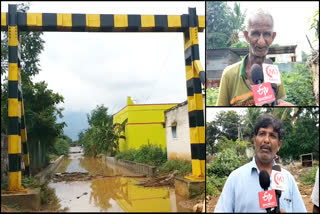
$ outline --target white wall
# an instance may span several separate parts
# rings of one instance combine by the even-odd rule
[[[183,160],[191,160],[190,136],[189,126],[188,113],[188,107],[186,103],[185,105],[175,108],[165,113],[165,123],[167,149],[168,160],[176,159]],[[176,138],[173,138],[172,131],[172,127],[171,127],[173,123],[176,123]]]
[[[166,136],[167,152],[168,160],[176,159],[183,160],[187,160],[191,161],[191,152],[190,137],[190,133],[188,113],[188,107],[186,103],[184,105],[180,104],[178,106],[166,111],[165,114],[165,126]],[[172,127],[171,127],[173,123],[176,123],[176,138],[173,138],[172,131]],[[203,103],[204,109],[203,111],[205,119],[205,97],[203,97]]]

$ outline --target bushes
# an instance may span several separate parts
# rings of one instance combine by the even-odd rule
[[[207,195],[218,196],[220,192],[221,192],[224,185],[227,179],[227,176],[221,177],[221,178],[213,174],[213,175],[210,176],[206,175],[206,193]]]
[[[167,153],[161,147],[161,146],[150,144],[146,145],[142,145],[138,150],[134,150],[132,149],[122,152],[121,152],[116,155],[116,159],[123,159],[131,161],[148,164],[150,165],[159,166],[166,162],[167,158]]]
[[[59,199],[57,197],[53,188],[49,187],[47,183],[41,184],[40,183],[37,179],[33,177],[23,176],[22,179],[22,185],[26,188],[31,188],[31,189],[35,188],[39,188],[41,189],[40,193],[41,203],[42,208],[46,209],[44,210],[49,210],[45,207],[50,207],[50,210],[55,211],[59,211],[60,207],[59,203]]]
[[[300,178],[301,178],[303,184],[308,185],[313,184],[315,183],[315,179],[316,173],[318,169],[318,167],[313,167],[308,173],[302,174]]]
[[[133,149],[118,153],[115,157],[118,161],[118,159],[122,159],[152,165],[158,167],[159,171],[162,173],[170,173],[175,171],[176,170],[178,171],[178,175],[183,176],[187,174],[192,172],[192,166],[191,162],[188,161],[170,160],[167,161],[167,154],[160,146],[156,145],[148,144],[149,145],[145,145],[141,146],[137,151]]]
[[[245,154],[245,149],[248,142],[242,141],[235,141],[229,140],[223,137],[219,142],[217,146],[219,151],[216,155],[211,163],[207,164],[206,169],[206,191],[208,195],[217,196],[221,192],[225,182],[226,182],[227,178],[231,172],[243,165],[249,160]]]
[[[183,176],[187,174],[192,172],[192,166],[191,162],[187,161],[171,160],[169,160],[163,164],[159,169],[160,172],[167,173],[172,172],[176,170],[178,171],[178,175]]]
[[[281,72],[281,75],[283,80],[287,98],[286,101],[298,106],[314,106],[315,104],[315,100],[313,94],[313,86],[312,74],[310,70],[306,67],[306,65],[295,63],[294,68],[294,70],[289,72]]]
[[[219,87],[217,87],[213,89],[211,88],[206,90],[206,105],[209,106],[215,106],[217,101],[219,91]]]
[[[68,156],[67,155],[69,154],[70,142],[69,144],[68,140],[62,138],[58,138],[55,142],[53,146],[53,153],[59,156],[62,155]]]
[[[220,177],[228,176],[232,171],[238,168],[246,163],[247,159],[247,158],[241,155],[238,155],[235,149],[231,148],[227,148],[222,152],[218,153],[214,159],[211,163],[207,165],[207,174],[210,175],[214,175]]]

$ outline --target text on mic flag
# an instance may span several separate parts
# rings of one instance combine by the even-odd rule
[[[275,190],[268,190],[270,191],[265,191],[259,192],[259,196],[260,208],[263,209],[275,207],[277,206],[276,196],[275,194]]]
[[[274,83],[278,85],[282,84],[281,83],[280,73],[277,65],[272,65],[263,63],[262,65],[264,78],[264,82],[267,82]]]
[[[273,92],[272,87],[270,82],[265,82],[265,83],[254,85],[253,84],[252,89],[254,97],[254,101],[256,106],[262,106],[262,105],[267,103],[271,103],[275,100],[275,96]]]
[[[285,177],[283,173],[279,171],[273,170],[272,171],[271,175],[272,181],[272,189],[278,190],[285,191],[286,186]]]

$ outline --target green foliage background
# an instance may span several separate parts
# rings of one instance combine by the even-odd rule
[[[110,155],[114,156],[118,152],[119,148],[118,143],[119,145],[119,135],[115,131],[115,127],[117,127],[113,123],[112,115],[108,115],[108,108],[103,105],[99,105],[94,109],[92,110],[90,114],[87,114],[88,123],[90,127],[88,129],[81,132],[78,134],[79,139],[78,141],[80,145],[83,145],[85,155],[94,156],[94,157],[100,154]],[[124,128],[124,124],[120,127]],[[119,130],[120,132],[123,130]]]
[[[315,100],[313,94],[313,90],[312,85],[313,81],[312,76],[312,72],[308,69],[306,65],[302,64],[295,63],[294,69],[293,70],[289,72],[285,72],[280,70],[281,76],[283,80],[286,93],[287,97],[286,101],[287,101],[297,106],[315,106]]]
[[[206,169],[206,193],[210,195],[216,196],[221,192],[225,182],[230,173],[234,170],[245,164],[245,163],[249,161],[245,154],[245,150],[249,142],[228,140],[225,136],[221,141],[219,146],[217,146],[216,155],[211,163],[207,164]]]
[[[40,56],[44,48],[45,41],[41,38],[43,33],[41,32],[20,32],[21,56],[21,79],[26,126],[30,157],[31,168],[36,167],[43,167],[49,163],[49,155],[56,152],[60,154],[67,154],[67,145],[62,146],[61,142],[58,142],[58,146],[55,144],[58,139],[63,136],[63,129],[66,124],[64,123],[57,123],[57,118],[62,116],[63,108],[59,108],[58,105],[64,102],[64,98],[60,94],[56,93],[49,89],[46,81],[36,82],[33,81],[33,77],[41,72],[40,65]],[[8,124],[8,50],[8,33],[1,31],[1,75],[2,79],[1,86],[1,133],[7,134]],[[36,151],[32,145],[40,141],[43,153],[43,157],[41,162],[33,162]],[[27,12],[29,9],[29,4],[17,4],[17,12]]]
[[[138,149],[132,149],[118,153],[115,157],[117,158],[115,159],[123,159],[136,162],[143,163],[155,166],[159,166],[163,164],[167,161],[167,151],[162,148],[158,145],[148,144],[142,146]]]
[[[246,11],[241,11],[240,6],[241,3],[234,3],[233,9],[227,5],[227,2],[217,1],[207,1],[206,4],[206,49],[213,49],[230,47],[233,44],[239,42],[239,32],[244,29],[244,22],[246,15]]]

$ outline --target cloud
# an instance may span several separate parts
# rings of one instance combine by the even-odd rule
[[[43,38],[45,42],[43,51],[40,57],[41,71],[33,80],[37,81],[46,80],[49,88],[65,97],[64,111],[91,111],[96,105],[103,104],[113,111],[119,110],[126,105],[127,96],[131,96],[139,103],[178,103],[187,100],[184,58],[184,45],[182,33],[137,33],[67,32],[44,32]],[[80,13],[95,14],[148,14],[179,15],[188,13],[188,7],[197,7],[197,14],[204,15],[205,11],[205,2],[76,2],[31,2],[30,12]],[[205,59],[204,46],[204,33],[199,33],[200,55],[203,68]],[[1,6],[3,11],[8,11],[7,2]]]

